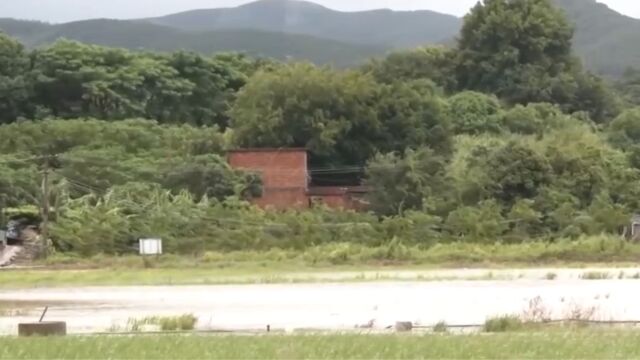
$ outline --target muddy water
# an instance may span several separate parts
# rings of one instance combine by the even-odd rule
[[[487,317],[505,314],[519,314],[529,308],[531,299],[539,298],[538,305],[555,318],[567,317],[571,312],[591,313],[591,317],[601,320],[640,320],[640,280],[558,280],[554,281],[532,280],[511,281],[391,282],[371,283],[266,285],[78,288],[21,290],[0,292],[0,302],[7,301],[33,309],[31,314],[0,318],[0,333],[15,334],[20,321],[37,321],[40,315],[39,306],[51,304],[46,319],[67,321],[70,333],[99,332],[124,328],[130,318],[191,313],[198,317],[198,330],[235,329],[242,330],[263,329],[268,325],[275,329],[315,328],[331,330],[350,329],[373,321],[374,328],[384,328],[398,321],[409,321],[426,325],[444,321],[450,324],[469,324],[482,323]]]

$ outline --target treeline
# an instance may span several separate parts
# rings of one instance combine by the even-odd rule
[[[38,203],[41,167],[54,168],[52,200],[56,207],[52,234],[59,249],[87,254],[127,252],[135,237],[156,235],[170,239],[169,250],[180,246],[207,251],[306,247],[323,243],[352,241],[364,245],[407,244],[424,246],[453,241],[486,242],[548,241],[604,233],[618,234],[640,207],[640,118],[637,71],[615,86],[584,70],[570,49],[573,31],[562,14],[546,0],[488,0],[477,5],[467,17],[455,48],[433,47],[395,53],[356,69],[339,70],[302,63],[281,63],[231,54],[209,57],[183,52],[168,54],[140,53],[63,41],[48,48],[26,51],[17,41],[0,36],[0,125],[0,190],[5,207]],[[305,147],[311,151],[310,167],[323,169],[324,181],[363,182],[372,188],[369,198],[371,213],[361,214],[321,209],[307,212],[266,213],[243,202],[261,193],[258,176],[234,171],[225,163],[224,154],[230,147],[276,147]]]

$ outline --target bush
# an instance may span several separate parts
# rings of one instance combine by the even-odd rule
[[[148,317],[141,319],[129,319],[127,329],[133,332],[141,331],[144,325],[154,325],[159,326],[161,331],[183,331],[194,330],[198,319],[193,314],[184,314],[177,316],[164,316],[166,317],[158,316]]]
[[[505,332],[518,331],[523,329],[524,325],[523,321],[519,317],[515,316],[500,316],[487,319],[483,327],[483,331],[488,332]]]

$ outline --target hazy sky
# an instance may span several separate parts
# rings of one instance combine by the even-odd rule
[[[113,18],[122,19],[158,16],[193,9],[224,7],[234,6],[253,1],[251,0],[0,0],[0,17],[10,17],[55,22],[64,22],[92,18]],[[426,9],[462,16],[478,0],[312,0],[328,7],[345,11],[352,11],[377,8],[389,8],[401,10]],[[640,0],[599,0],[614,9],[627,15],[640,18]]]

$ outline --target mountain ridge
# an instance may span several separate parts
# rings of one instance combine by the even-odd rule
[[[320,64],[333,64],[339,66],[351,66],[364,62],[367,58],[384,55],[390,51],[426,45],[453,43],[462,25],[462,19],[428,10],[398,11],[383,9],[354,12],[341,12],[311,2],[294,0],[262,0],[236,7],[194,10],[153,18],[126,20],[95,19],[69,23],[57,24],[9,19],[0,19],[0,28],[31,47],[45,45],[59,38],[65,38],[102,45],[163,51],[192,50],[208,54],[223,51],[238,51],[253,55],[272,57],[278,59],[291,59],[307,60]],[[553,0],[575,26],[574,50],[583,60],[587,68],[602,75],[619,76],[630,66],[640,67],[640,20],[619,13],[595,0]]]

